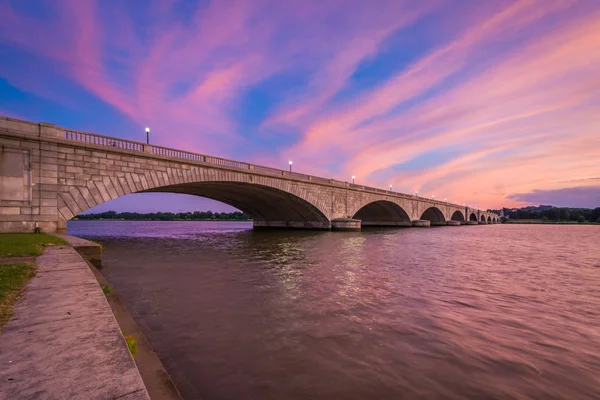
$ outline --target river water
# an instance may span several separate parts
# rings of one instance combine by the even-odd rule
[[[249,222],[137,222],[71,221],[67,233],[101,241],[105,247],[103,272],[142,328],[186,399],[600,399],[600,226],[514,225],[466,226],[423,229],[376,229],[360,232],[253,231]]]

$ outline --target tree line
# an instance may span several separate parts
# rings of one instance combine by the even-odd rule
[[[75,218],[81,220],[131,220],[170,221],[202,221],[211,220],[222,221],[226,220],[241,221],[247,221],[251,219],[244,213],[237,211],[228,213],[224,212],[201,211],[173,213],[169,212],[143,213],[127,212],[106,211],[101,213],[80,214]]]
[[[569,222],[569,221],[582,223],[587,222],[595,222],[600,223],[600,206],[594,209],[584,208],[573,208],[546,206],[541,206],[535,207],[531,206],[518,209],[503,208],[505,218],[518,220],[522,219],[537,220],[557,222]],[[500,213],[500,210],[492,210],[495,212]]]

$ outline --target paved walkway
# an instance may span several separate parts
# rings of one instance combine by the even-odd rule
[[[47,247],[42,255],[37,258],[38,272],[27,286],[24,295],[15,306],[15,316],[8,322],[0,336],[0,399],[14,400],[25,399],[150,399],[134,362],[130,355],[113,314],[97,282],[87,264],[75,250],[67,246]]]

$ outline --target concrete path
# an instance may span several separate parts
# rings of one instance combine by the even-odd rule
[[[99,244],[77,237],[64,234],[54,233],[51,234],[62,239],[68,242],[71,247],[75,249],[78,253],[87,258],[89,262],[97,268],[101,268],[102,262],[102,248]]]
[[[26,287],[24,295],[15,306],[15,316],[8,322],[0,336],[0,399],[14,400],[25,399],[149,399],[146,389],[122,336],[119,327],[103,294],[89,267],[77,252],[69,246],[54,246],[46,248],[43,254],[37,258],[38,272]]]

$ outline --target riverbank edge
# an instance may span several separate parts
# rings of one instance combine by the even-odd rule
[[[136,339],[138,352],[134,360],[146,387],[150,395],[151,400],[181,400],[182,398],[178,389],[162,362],[149,342],[141,329],[118,295],[111,286],[109,281],[104,277],[99,269],[88,263],[99,284],[103,284],[108,286],[113,290],[109,293],[105,294],[108,302],[122,331]]]
[[[503,222],[500,224],[509,225],[517,225],[521,224],[528,225],[560,225],[581,226],[596,225],[600,225],[600,223],[596,222],[590,222],[588,221],[581,223],[574,221],[565,222],[559,221],[543,221],[519,220],[512,220],[510,221]]]
[[[134,358],[135,364],[147,390],[151,400],[182,400],[181,395],[162,362],[152,347],[141,329],[113,288],[110,293],[105,293],[106,299],[122,332],[126,335],[131,335],[136,339],[137,347],[137,354]],[[112,288],[109,281],[102,274],[99,268],[102,260],[102,245],[74,236],[63,234],[53,234],[67,241],[80,255],[87,264],[96,279],[99,286],[106,285]],[[97,249],[90,251],[93,247]]]

